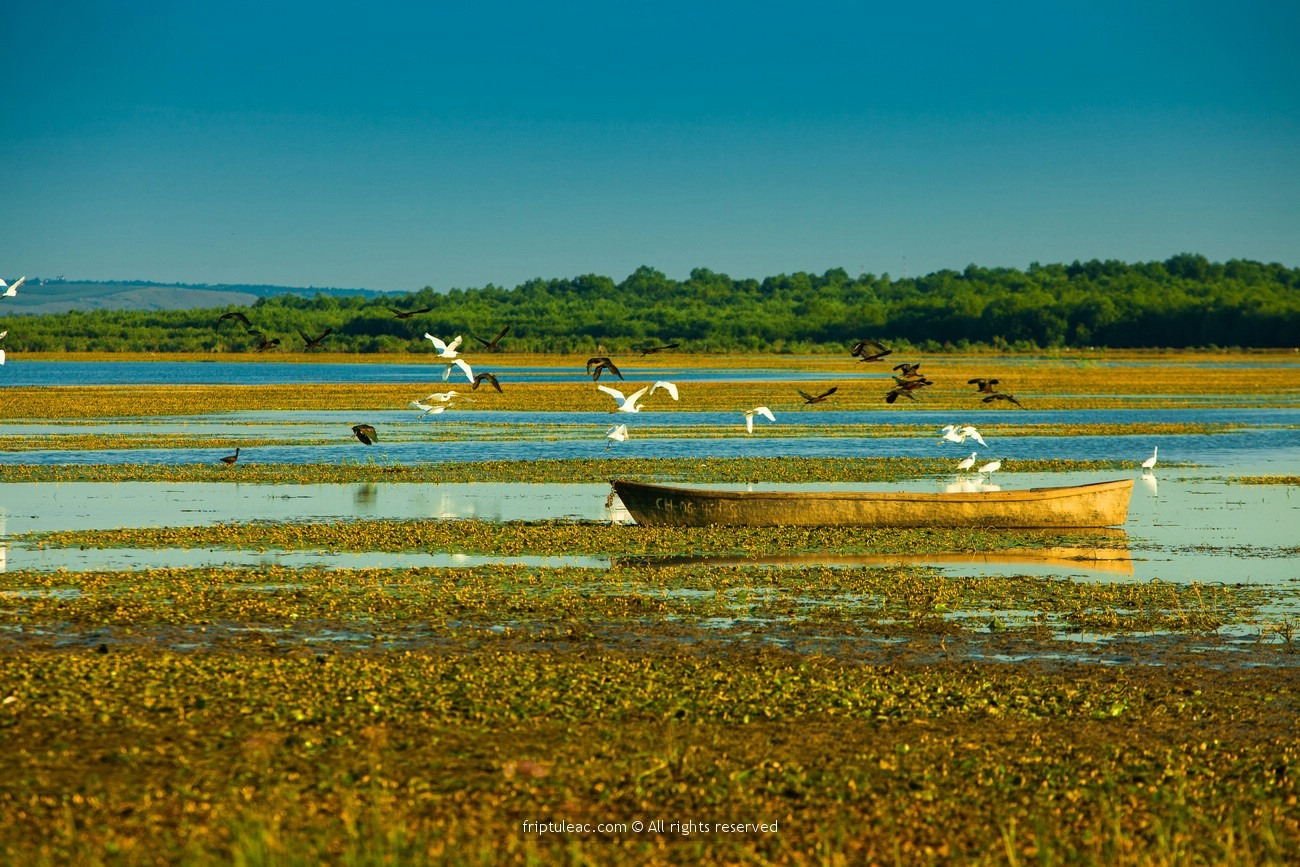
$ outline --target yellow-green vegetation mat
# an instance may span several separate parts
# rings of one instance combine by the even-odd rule
[[[1259,614],[1272,600],[1255,587],[1090,583],[1063,579],[946,577],[928,569],[619,568],[594,570],[500,566],[469,569],[198,569],[4,574],[0,601],[0,859],[12,863],[384,864],[409,863],[1293,863],[1300,854],[1300,678],[1289,631],[1261,638],[1241,666],[1170,644],[1155,652],[1139,638],[1152,631],[1197,635]],[[1135,664],[1123,666],[1044,661],[1003,664],[988,659],[1050,658],[1055,619],[1074,630],[1119,630],[1130,637],[1111,648]]]
[[[883,417],[904,419],[910,409],[961,411],[997,409],[1014,416],[1016,425],[1034,409],[1300,406],[1300,365],[1288,356],[1238,357],[1228,366],[1219,359],[1173,355],[1145,357],[1115,366],[1102,359],[1044,358],[1031,361],[1003,356],[915,356],[933,385],[920,390],[917,401],[883,402],[893,384],[889,365],[862,365],[849,358],[752,356],[676,356],[657,360],[645,374],[635,361],[624,370],[626,380],[613,386],[627,393],[658,378],[663,366],[728,368],[771,371],[769,379],[680,383],[681,401],[649,400],[649,412],[690,410],[741,411],[763,403],[785,418],[795,412],[809,414],[824,410],[880,410]],[[443,365],[430,362],[427,382],[242,385],[125,385],[5,388],[0,419],[70,419],[202,415],[240,410],[321,410],[356,411],[404,409],[410,400],[451,389],[471,394],[468,383],[441,380]],[[585,358],[546,359],[546,366],[573,373],[574,381],[557,383],[511,382],[510,366],[532,366],[536,357],[496,356],[470,360],[500,377],[503,391],[473,390],[474,402],[457,403],[457,412],[487,410],[603,412],[613,409],[613,400],[584,375]],[[1002,401],[985,405],[967,379],[998,378],[998,388],[1017,397],[1026,410]],[[815,393],[832,386],[839,389],[828,402],[804,409],[799,389]],[[824,379],[781,379],[786,371],[824,373]]]
[[[0,852],[9,863],[388,864],[427,863],[910,863],[1285,864],[1299,858],[1297,669],[1223,671],[1189,664],[1171,669],[983,664],[867,665],[851,660],[761,647],[610,651],[585,643],[576,647],[337,654],[235,648],[221,653],[174,652],[151,646],[5,653],[0,664]]]
[[[306,484],[356,482],[464,483],[473,482],[602,483],[618,478],[716,483],[887,482],[953,473],[953,460],[898,458],[703,458],[646,459],[612,458],[601,460],[574,459],[523,461],[476,461],[410,464],[376,462],[321,464],[246,464],[242,462],[230,468],[219,463],[201,464],[0,464],[0,483],[170,481]],[[1052,460],[1007,461],[1004,471],[1053,472],[1135,469],[1137,462]]]
[[[1274,485],[1295,486],[1300,485],[1300,476],[1290,475],[1273,475],[1269,476],[1239,477],[1236,481],[1243,484],[1266,485]]]

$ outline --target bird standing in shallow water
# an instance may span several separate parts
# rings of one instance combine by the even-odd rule
[[[360,440],[363,444],[370,445],[377,441],[377,435],[373,426],[366,424],[360,424],[352,426],[352,431],[355,437]]]
[[[1145,472],[1153,469],[1157,462],[1158,446],[1155,447],[1153,447],[1153,453],[1151,457],[1142,462],[1141,466]]]
[[[970,456],[960,461],[957,467],[959,472],[963,473],[972,468],[976,459],[976,452],[972,452]]]
[[[235,464],[238,458],[241,449],[238,446],[232,455],[223,456],[218,460],[228,466]]]
[[[1000,469],[1002,464],[1000,460],[996,460],[985,464],[978,469],[977,472],[982,475],[990,475]]]

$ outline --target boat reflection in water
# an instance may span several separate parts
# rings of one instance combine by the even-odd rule
[[[613,558],[613,566],[671,566],[694,565],[729,566],[819,566],[840,567],[917,565],[975,566],[994,565],[1018,565],[1103,572],[1113,575],[1133,575],[1134,569],[1127,533],[1119,529],[1099,529],[1086,534],[1098,543],[1093,546],[1059,546],[1040,548],[1012,548],[987,552],[943,552],[919,554],[890,553],[886,554],[860,554],[829,552],[812,552],[789,554],[652,556]]]

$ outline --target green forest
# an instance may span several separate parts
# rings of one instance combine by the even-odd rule
[[[9,330],[3,347],[9,351],[256,352],[263,343],[278,339],[265,353],[306,352],[304,339],[331,330],[319,349],[358,353],[428,352],[427,332],[446,340],[460,333],[467,351],[509,329],[499,347],[521,352],[623,351],[643,343],[676,343],[683,352],[838,352],[865,336],[931,351],[987,347],[999,349],[1104,348],[1293,347],[1300,343],[1300,269],[1243,260],[1216,263],[1196,254],[1181,254],[1167,260],[1133,264],[1116,261],[1031,265],[1026,269],[969,267],[896,280],[887,274],[851,276],[841,269],[744,280],[698,268],[683,281],[644,266],[619,282],[600,275],[530,280],[510,290],[494,286],[371,297],[275,295],[241,309],[259,336],[234,319],[217,321],[228,309],[72,312],[37,316],[7,316],[0,298],[0,330]],[[400,319],[395,312],[425,311]]]

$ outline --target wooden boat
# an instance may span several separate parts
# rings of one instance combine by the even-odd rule
[[[753,492],[683,488],[615,479],[611,485],[636,523],[648,526],[826,526],[887,527],[1080,528],[1092,528],[1122,525],[1125,521],[1134,480],[1128,479],[1080,485],[1010,491],[947,493],[879,492],[807,492],[795,491]]]

